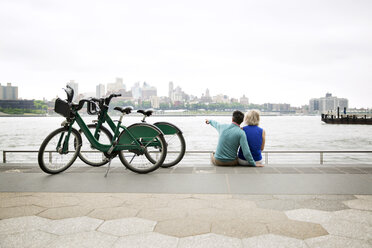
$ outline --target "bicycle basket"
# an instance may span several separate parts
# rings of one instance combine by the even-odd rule
[[[59,98],[57,98],[55,102],[55,106],[54,111],[59,114],[63,116],[63,117],[70,118],[72,117],[71,109],[69,105],[66,101]]]

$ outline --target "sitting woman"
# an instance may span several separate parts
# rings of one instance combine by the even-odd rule
[[[263,166],[262,156],[261,152],[264,150],[265,142],[265,132],[262,128],[258,127],[260,119],[260,115],[258,111],[252,110],[245,114],[244,123],[247,125],[243,127],[243,129],[246,135],[250,150],[254,160],[256,161],[256,166]],[[249,165],[242,152],[240,148],[239,150],[238,157],[238,161],[240,165]]]

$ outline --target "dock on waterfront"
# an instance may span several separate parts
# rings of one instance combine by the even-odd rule
[[[96,168],[85,166],[74,166],[65,172],[57,175],[47,175],[40,170],[37,164],[0,164],[0,247],[23,247],[31,244],[40,247],[166,247],[178,248],[189,247],[310,247],[372,247],[372,165],[275,165],[261,168],[243,167],[217,167],[204,163],[186,167],[162,168],[152,173],[144,175],[136,174],[118,166],[112,168],[107,178],[103,176],[106,168]]]

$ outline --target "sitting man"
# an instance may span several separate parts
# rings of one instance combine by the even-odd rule
[[[210,124],[218,130],[219,138],[216,153],[212,155],[211,160],[214,165],[223,166],[229,166],[238,165],[237,150],[238,152],[239,145],[241,146],[244,156],[247,160],[248,164],[252,166],[257,166],[250,152],[246,136],[244,131],[240,128],[240,124],[242,123],[244,118],[244,114],[240,111],[233,111],[232,124],[221,124],[213,120],[206,120],[206,124]]]

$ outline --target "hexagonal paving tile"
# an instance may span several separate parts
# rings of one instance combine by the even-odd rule
[[[112,220],[104,222],[98,229],[98,231],[113,235],[119,236],[123,236],[135,234],[139,234],[153,231],[154,227],[156,224],[156,222],[148,220],[137,218],[124,218],[122,219]]]
[[[49,196],[47,195],[41,197],[40,198],[39,196],[37,200],[33,200],[34,205],[47,208],[63,207],[68,206],[74,206],[78,204],[79,203],[79,199],[75,197],[69,196],[63,196],[56,195],[58,196],[52,195]]]
[[[355,195],[356,198],[366,200],[372,201],[372,195]]]
[[[159,193],[157,194],[152,194],[151,197],[153,198],[167,200],[176,199],[180,199],[193,198],[193,195],[191,194],[169,194]],[[195,198],[197,198],[196,196]]]
[[[287,216],[281,211],[272,210],[268,209],[255,208],[248,210],[243,210],[235,211],[239,219],[243,221],[249,222],[268,223],[279,221],[288,220]]]
[[[356,199],[357,198],[353,195],[316,195],[316,198],[319,199],[332,200],[339,201],[343,201]]]
[[[357,199],[355,200],[345,201],[344,204],[353,209],[367,210],[372,211],[372,201],[370,200],[361,199]]]
[[[42,208],[37,206],[31,205],[27,205],[29,206],[20,206],[14,207],[0,208],[0,219],[12,218],[17,217],[26,216],[30,216],[35,215],[45,210],[45,208]]]
[[[193,219],[200,220],[212,223],[214,221],[220,221],[218,220],[224,221],[222,220],[228,221],[232,219],[236,219],[237,217],[236,213],[234,211],[230,210],[211,208],[205,208],[201,209],[192,209],[188,211],[188,218]]]
[[[139,210],[127,207],[114,207],[110,208],[101,208],[93,210],[88,216],[99,219],[105,220],[122,219],[120,218],[134,217],[138,214]]]
[[[359,210],[353,209],[346,209],[348,210],[344,210],[333,212],[332,216],[332,220],[343,220],[352,222],[368,224],[368,225],[372,226],[372,212],[368,211]]]
[[[296,204],[294,200],[286,199],[273,199],[269,200],[265,200],[256,202],[256,205],[260,208],[276,210],[283,211],[289,210],[296,209]]]
[[[97,196],[93,195],[84,196],[80,198],[80,200],[79,205],[82,206],[96,209],[99,208],[119,207],[120,206],[125,202],[123,199],[113,197],[105,195],[97,194]]]
[[[269,233],[265,225],[260,223],[256,223],[245,221],[244,221],[237,219],[233,219],[229,221],[216,221],[212,223],[212,231],[213,233],[232,237],[239,238],[246,238],[259,235],[265,234]]]
[[[283,236],[271,234],[266,234],[268,235],[262,235],[245,239],[242,240],[244,247],[251,248],[262,248],[260,247],[269,248],[307,248],[305,242],[302,240],[300,240]]]
[[[205,247],[212,248],[238,248],[242,247],[242,243],[240,239],[218,235],[211,233],[208,234],[200,235],[190,237],[182,238],[180,239],[179,243],[178,248],[187,248],[191,247],[196,248],[201,248]]]
[[[232,198],[244,200],[256,201],[269,200],[273,199],[273,195],[252,195],[238,194],[234,194],[232,197]]]
[[[293,200],[297,201],[302,200],[309,200],[314,199],[318,196],[314,195],[275,195],[272,197],[276,199],[289,200]]]
[[[248,211],[253,208],[256,208],[256,204],[253,201],[238,199],[231,198],[233,199],[228,199],[216,200],[212,202],[212,206],[215,208],[230,210],[238,210],[242,211],[246,210]]]
[[[332,248],[345,247],[366,248],[370,248],[371,246],[368,242],[356,239],[351,239],[343,237],[330,235],[325,235],[327,236],[323,236],[309,239],[305,240],[305,241],[310,248]]]
[[[69,219],[58,220],[54,220],[50,222],[46,225],[41,227],[40,230],[42,230],[46,232],[58,235],[63,235],[75,233],[84,232],[94,231],[99,225],[103,223],[103,220],[100,220],[92,218],[87,217],[83,216],[85,217],[67,218]]]
[[[23,196],[7,198],[3,200],[0,201],[0,206],[1,208],[6,207],[11,207],[22,206],[31,205],[38,201],[39,199],[38,197],[32,196],[26,195],[28,196]]]
[[[220,194],[193,194],[192,197],[198,199],[210,200],[225,199],[231,199],[232,197],[232,195]]]
[[[36,247],[47,247],[50,242],[57,238],[57,236],[52,234],[47,233],[40,231],[30,231],[28,232],[22,232],[9,235],[10,234],[4,235],[0,235],[0,247]]]
[[[91,208],[79,206],[70,206],[68,207],[64,207],[47,209],[39,214],[37,215],[39,216],[51,219],[61,219],[79,217],[88,215],[93,209]]]
[[[0,221],[0,234],[7,234],[34,230],[38,229],[43,226],[47,225],[50,221],[50,220],[36,216],[27,216],[25,217],[20,217],[1,220]]]
[[[172,248],[172,247],[176,248],[178,243],[178,238],[168,236],[157,233],[146,233],[144,234],[132,235],[124,237],[119,238],[115,243],[113,247],[122,248],[120,247],[141,248]]]
[[[143,198],[131,200],[126,200],[124,206],[131,208],[140,209],[145,209],[164,208],[168,206],[168,204],[169,200],[165,199],[156,198],[150,197],[146,197],[148,198]]]
[[[97,247],[102,248],[111,247],[118,238],[114,236],[95,231],[85,232],[66,235],[60,236],[52,242],[50,244],[48,247],[59,248],[66,248],[64,247],[73,248],[85,248]]]
[[[331,234],[334,235],[339,236],[356,239],[363,239],[365,240],[372,239],[372,227],[366,224],[352,222],[341,220],[332,220],[330,221],[321,225]]]
[[[296,209],[304,208],[318,210],[331,211],[335,211],[339,210],[348,209],[348,207],[341,201],[336,200],[320,199],[310,199],[308,200],[302,200],[296,201],[295,205]]]
[[[169,206],[170,208],[185,209],[194,209],[207,208],[211,206],[210,202],[206,200],[200,199],[191,198],[188,198],[184,199],[178,199],[172,200],[169,202]]]
[[[289,219],[301,221],[317,223],[322,223],[326,222],[330,220],[332,216],[332,212],[323,211],[311,209],[297,209],[295,210],[286,211],[285,213]]]
[[[162,221],[174,219],[185,218],[187,215],[187,211],[186,209],[168,208],[158,208],[156,209],[144,209],[139,212],[137,216],[137,217],[156,221]]]
[[[283,221],[266,224],[270,233],[274,234],[281,235],[298,239],[304,239],[321,236],[329,234],[328,233],[320,224],[291,220],[285,220],[287,221]]]
[[[159,221],[154,230],[156,232],[161,233],[167,235],[178,237],[184,237],[202,234],[209,233],[211,224],[207,222],[203,221],[195,220],[184,218],[180,219],[175,219],[163,221]]]

